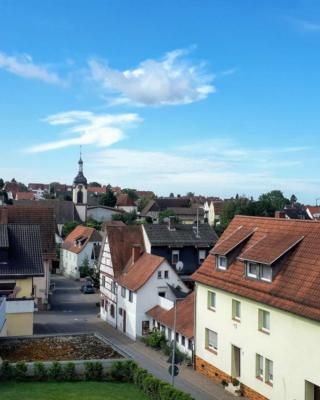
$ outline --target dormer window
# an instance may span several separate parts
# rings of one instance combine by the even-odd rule
[[[271,266],[267,265],[261,265],[260,272],[261,272],[260,277],[261,275],[261,280],[269,282],[273,281],[272,280],[272,271]]]
[[[259,265],[257,263],[249,262],[248,261],[247,268],[247,276],[253,278],[258,279],[259,275]]]
[[[221,255],[217,256],[217,268],[220,270],[226,270],[228,265],[227,261],[227,257],[225,256],[219,256]]]
[[[247,277],[268,282],[272,282],[272,269],[270,265],[257,263],[253,262],[247,262],[246,265],[246,275]]]

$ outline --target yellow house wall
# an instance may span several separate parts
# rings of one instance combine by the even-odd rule
[[[30,313],[22,313],[8,314],[6,315],[7,321],[7,335],[9,336],[32,335],[33,335],[33,314],[32,312]]]
[[[201,284],[196,284],[196,328],[195,343],[197,356],[229,375],[232,375],[232,356],[231,349],[233,344],[241,349],[241,373],[240,382],[271,400],[300,400],[309,399],[306,393],[306,380],[320,386],[320,323],[256,302]],[[273,387],[256,378],[256,353],[273,361],[273,370],[274,376]],[[205,328],[207,328],[218,333],[218,353],[214,354],[205,348]],[[270,312],[270,334],[261,333],[258,329],[258,309],[262,309]],[[241,302],[241,323],[232,320],[232,298]],[[216,293],[216,311],[209,310],[207,306],[208,289]]]
[[[28,278],[24,279],[17,279],[15,280],[16,284],[16,287],[20,288],[19,292],[18,292],[16,297],[18,298],[27,297],[31,297],[32,295],[32,290],[33,282],[32,278]]]

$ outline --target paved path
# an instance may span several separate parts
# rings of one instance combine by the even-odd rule
[[[147,347],[140,342],[134,342],[126,336],[106,323],[98,318],[99,308],[96,304],[99,300],[99,294],[89,294],[85,295],[80,292],[81,283],[58,276],[54,276],[52,281],[55,282],[56,288],[52,297],[52,310],[47,312],[39,312],[35,314],[35,333],[66,333],[89,332],[96,332],[104,336],[128,354],[143,367],[147,369],[156,376],[161,379],[170,382],[170,377],[168,373],[168,364],[165,356],[158,352]],[[226,392],[220,385],[216,385],[208,379],[197,373],[189,367],[181,367],[179,376],[175,379],[175,386],[189,393],[197,400],[231,400],[235,398]]]

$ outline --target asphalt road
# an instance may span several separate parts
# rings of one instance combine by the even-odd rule
[[[34,334],[40,334],[67,333],[96,332],[102,335],[124,351],[143,367],[147,369],[156,376],[161,379],[170,382],[170,377],[168,373],[168,365],[164,356],[139,342],[135,342],[100,319],[98,315],[99,311],[99,307],[95,304],[99,302],[99,293],[93,294],[81,294],[80,289],[81,283],[59,276],[54,276],[52,280],[55,284],[55,289],[51,299],[51,310],[46,312],[39,312],[35,314],[35,319]],[[189,393],[197,400],[230,400],[235,398],[226,392],[220,385],[216,385],[208,379],[197,373],[189,367],[181,367],[179,375],[175,381],[175,386]]]

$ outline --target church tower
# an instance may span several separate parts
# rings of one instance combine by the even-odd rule
[[[73,182],[73,202],[80,218],[84,222],[86,221],[87,211],[87,180],[83,174],[83,163],[80,149],[80,157],[78,162],[79,166],[78,173]]]

